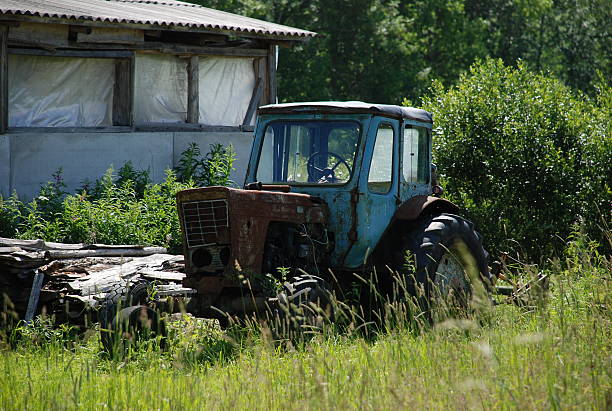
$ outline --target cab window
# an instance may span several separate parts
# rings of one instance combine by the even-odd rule
[[[404,131],[403,151],[402,172],[404,181],[410,183],[416,183],[427,184],[429,181],[429,133],[427,128],[406,125]]]
[[[374,148],[370,165],[368,180],[368,188],[371,192],[383,194],[388,193],[391,188],[392,182],[393,148],[394,134],[394,130],[391,124],[387,123],[381,123],[378,128]]]

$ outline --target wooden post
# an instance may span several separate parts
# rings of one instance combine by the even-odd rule
[[[255,69],[255,78],[262,78],[262,83],[263,91],[262,98],[258,104],[261,105],[268,104],[269,100],[269,86],[267,70],[267,57],[265,58],[257,58],[254,63]]]
[[[132,111],[133,91],[132,75],[133,67],[133,58],[129,59],[120,59],[116,61],[115,70],[115,82],[113,100],[113,126],[131,126],[133,121],[133,109]]]
[[[8,126],[8,43],[9,25],[0,25],[0,134],[6,133]]]
[[[44,274],[37,270],[34,277],[27,308],[25,317],[25,321],[28,325],[31,322],[36,312],[38,305],[39,298],[43,282]]]
[[[248,108],[243,121],[244,126],[250,125],[253,116],[256,110],[259,106],[262,97],[263,91],[263,82],[262,78],[257,78],[256,82]]]
[[[268,100],[270,104],[275,104],[277,97],[276,71],[276,55],[277,45],[270,45],[268,55],[268,81],[269,85],[268,87],[269,93]]]
[[[188,95],[187,118],[187,123],[192,123],[196,124],[199,123],[199,56],[191,56],[188,63]]]

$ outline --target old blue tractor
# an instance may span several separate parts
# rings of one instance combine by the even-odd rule
[[[220,312],[236,315],[257,311],[275,297],[264,279],[274,276],[284,285],[279,295],[284,301],[318,295],[323,288],[350,288],[355,279],[353,273],[371,272],[376,267],[380,288],[390,287],[391,271],[411,276],[411,291],[421,286],[427,295],[435,285],[443,295],[454,294],[470,299],[475,288],[488,289],[491,278],[482,239],[471,222],[458,215],[458,206],[438,196],[441,191],[432,168],[431,155],[432,115],[421,109],[357,102],[315,102],[271,105],[260,107],[244,189],[210,187],[181,191],[176,196],[183,235],[186,270],[184,286],[198,290],[188,308],[197,315],[218,317]],[[406,254],[413,255],[414,263],[412,270],[406,267]]]

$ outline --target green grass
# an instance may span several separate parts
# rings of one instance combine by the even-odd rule
[[[239,333],[225,334],[207,323],[189,318],[172,323],[169,350],[161,353],[153,344],[135,351],[128,360],[109,360],[102,354],[95,332],[75,342],[60,332],[42,339],[24,338],[13,348],[0,351],[0,409],[199,409],[331,409],[361,408],[366,409],[610,409],[612,402],[611,370],[611,262],[586,244],[573,241],[562,260],[550,263],[544,271],[551,274],[550,295],[529,306],[498,305],[475,319],[449,320],[429,329],[414,332],[402,327],[367,338],[351,331],[326,333],[297,348],[275,346],[258,329],[247,329]]]

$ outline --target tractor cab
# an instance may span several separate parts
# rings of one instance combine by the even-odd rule
[[[320,198],[329,208],[328,230],[334,235],[335,244],[330,260],[331,268],[355,269],[365,264],[367,257],[377,245],[401,205],[415,196],[428,196],[431,192],[431,139],[432,117],[427,111],[413,108],[357,102],[321,102],[270,105],[260,108],[246,180],[246,188],[258,182],[273,190],[289,186],[289,192],[307,194]]]

